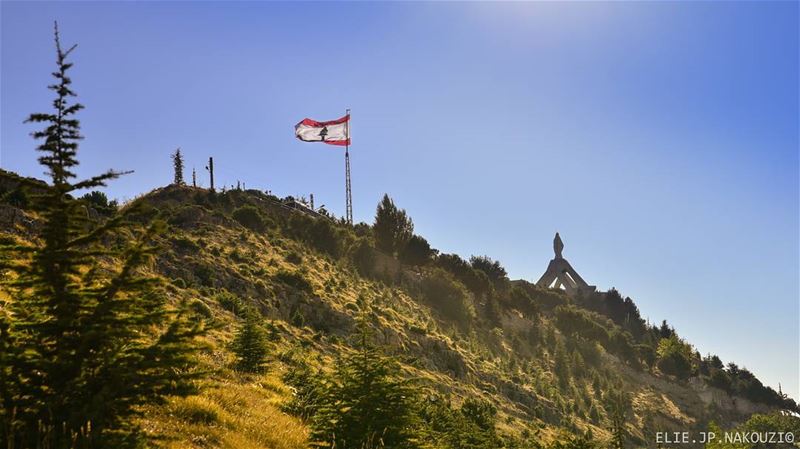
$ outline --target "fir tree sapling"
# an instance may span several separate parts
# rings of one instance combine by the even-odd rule
[[[51,183],[31,199],[41,221],[40,238],[32,243],[6,242],[0,246],[0,253],[9,255],[0,260],[0,270],[7,272],[0,284],[6,299],[0,301],[0,362],[0,400],[2,404],[0,439],[12,447],[82,448],[139,446],[139,433],[132,418],[144,404],[161,402],[168,394],[187,394],[193,390],[195,374],[193,370],[194,337],[202,332],[201,324],[191,324],[185,313],[167,308],[158,280],[140,270],[156,251],[149,241],[164,228],[162,224],[152,223],[147,228],[131,227],[130,231],[140,237],[124,248],[104,246],[103,238],[125,224],[125,214],[118,214],[101,224],[88,220],[83,202],[72,199],[75,191],[102,186],[123,173],[112,171],[81,181],[74,181],[80,126],[74,115],[84,107],[73,100],[67,58],[75,48],[62,49],[56,25],[55,38],[57,61],[56,82],[48,88],[55,92],[53,112],[32,114],[26,122],[43,124],[45,129],[31,133],[35,139],[44,141],[38,147],[39,161],[47,170]]]

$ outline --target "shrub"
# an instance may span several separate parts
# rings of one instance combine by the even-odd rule
[[[435,269],[429,273],[421,283],[421,287],[422,293],[426,301],[437,309],[447,318],[454,321],[459,324],[466,325],[470,323],[475,316],[475,311],[465,287],[446,272],[440,269]]]
[[[118,206],[116,201],[109,201],[105,193],[98,191],[92,191],[82,196],[80,199],[85,202],[91,207],[99,213],[103,215],[111,215],[116,211]]]
[[[229,311],[235,315],[241,316],[246,312],[247,308],[244,302],[237,296],[231,293],[226,290],[221,290],[216,296],[216,298],[222,308]]]
[[[692,350],[690,345],[684,342],[673,333],[667,338],[662,338],[659,342],[657,351],[658,359],[657,365],[662,372],[674,375],[680,379],[687,379],[691,374],[692,365],[691,364]]]
[[[405,247],[400,254],[400,260],[407,264],[417,266],[421,266],[429,263],[432,258],[435,254],[436,250],[432,249],[426,239],[417,235],[412,235]]]
[[[302,255],[295,251],[292,251],[286,255],[286,261],[290,263],[295,265],[299,265],[303,262],[303,258]]]
[[[373,249],[366,238],[363,238],[358,240],[352,255],[353,264],[361,276],[370,277],[374,276],[375,257]]]
[[[303,292],[309,293],[313,293],[313,286],[307,278],[301,273],[294,271],[280,270],[274,277],[277,281]]]
[[[30,204],[28,196],[24,188],[19,187],[8,192],[3,195],[0,195],[0,199],[4,202],[10,205],[18,208],[23,209],[27,208]]]
[[[436,259],[436,265],[452,274],[468,288],[476,297],[481,298],[491,292],[493,288],[487,275],[482,271],[474,269],[469,263],[456,254],[441,254]]]
[[[487,256],[472,256],[470,259],[470,263],[473,268],[481,271],[487,275],[489,279],[496,288],[503,288],[508,282],[507,272],[498,261],[493,260]]]
[[[606,328],[595,320],[590,313],[572,306],[566,306],[562,305],[555,308],[555,325],[566,335],[577,336],[592,341],[596,341],[607,347],[610,337]]]
[[[192,311],[198,315],[208,319],[212,318],[212,312],[209,306],[199,299],[195,299],[190,302],[189,306]]]
[[[232,215],[235,220],[245,227],[256,232],[262,232],[266,229],[266,225],[264,219],[258,209],[251,205],[246,205],[235,209]]]

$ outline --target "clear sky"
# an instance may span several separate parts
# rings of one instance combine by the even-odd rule
[[[587,281],[632,296],[651,322],[666,319],[703,354],[712,353],[752,370],[761,380],[798,398],[799,317],[798,2],[386,3],[58,2],[1,2],[0,166],[27,175],[40,175],[26,114],[49,109],[51,94],[46,88],[53,65],[52,22],[59,19],[64,42],[80,44],[74,55],[73,85],[87,108],[80,114],[86,138],[79,153],[83,175],[110,168],[136,171],[107,188],[109,195],[125,200],[171,181],[170,152],[179,147],[206,186],[205,159],[214,155],[218,185],[244,181],[248,188],[269,189],[281,196],[314,193],[317,201],[340,216],[344,211],[344,170],[342,148],[296,141],[292,126],[303,118],[334,120],[351,107],[354,218],[371,222],[376,204],[385,191],[414,218],[416,230],[443,252],[489,255],[502,261],[512,277],[537,281],[552,256],[552,235],[559,230],[566,244],[564,255]]]

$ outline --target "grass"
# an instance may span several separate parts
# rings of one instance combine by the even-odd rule
[[[146,432],[158,437],[159,446],[169,449],[211,448],[230,449],[296,449],[309,447],[308,429],[301,421],[282,412],[279,405],[289,399],[290,390],[273,374],[242,379],[233,374],[233,380],[220,381],[210,387],[205,388],[200,395],[171,399],[167,405],[147,409],[142,424]]]

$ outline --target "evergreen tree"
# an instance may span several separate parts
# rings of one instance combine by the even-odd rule
[[[9,255],[0,261],[0,270],[6,271],[0,286],[8,298],[0,306],[0,395],[2,406],[0,438],[11,447],[84,448],[137,446],[137,433],[131,419],[140,405],[160,401],[168,394],[186,394],[192,390],[194,375],[191,369],[194,337],[203,330],[189,324],[184,314],[167,311],[156,279],[144,275],[140,269],[155,251],[147,242],[163,227],[154,223],[128,248],[108,248],[101,239],[122,225],[124,216],[120,214],[100,225],[88,221],[83,204],[70,195],[77,190],[102,186],[122,173],[112,171],[81,181],[74,182],[80,127],[75,115],[83,106],[70,100],[75,95],[70,86],[68,55],[76,48],[62,49],[56,25],[55,38],[57,58],[56,83],[48,87],[55,92],[54,112],[32,114],[26,122],[41,123],[46,127],[31,136],[45,141],[36,149],[42,153],[39,162],[48,169],[51,183],[32,199],[42,221],[40,239],[30,244],[8,244],[0,247],[0,253]],[[112,264],[97,261],[101,256]]]
[[[405,210],[397,208],[391,198],[386,193],[376,209],[375,222],[373,226],[374,234],[377,248],[391,255],[402,253],[413,234],[413,222],[407,215]]]
[[[417,235],[412,235],[403,249],[400,253],[400,259],[407,264],[417,266],[423,266],[430,262],[432,258],[437,252],[437,250],[431,248],[430,245],[425,238]]]
[[[181,186],[185,184],[183,174],[184,163],[182,155],[178,147],[172,157],[174,169],[174,179],[173,184],[176,185]]]
[[[368,449],[380,447],[390,449],[413,448],[419,446],[414,437],[417,431],[416,402],[415,392],[408,381],[402,379],[399,364],[393,359],[384,355],[372,342],[372,335],[368,321],[369,307],[365,306],[358,322],[359,334],[355,352],[344,356],[337,362],[333,375],[325,387],[321,403],[312,423],[312,439],[325,447],[340,449]]]
[[[258,322],[258,318],[253,311],[248,315],[242,327],[237,334],[233,343],[233,349],[237,359],[236,365],[239,370],[253,373],[262,371],[268,351],[266,335]]]
[[[625,427],[627,414],[630,407],[630,399],[623,389],[622,384],[608,394],[608,400],[609,418],[610,416],[612,438],[610,447],[613,449],[624,449]]]
[[[507,272],[500,262],[493,260],[487,256],[471,256],[470,261],[471,265],[474,269],[479,270],[485,273],[491,281],[495,287],[499,289],[505,286],[508,282]]]

